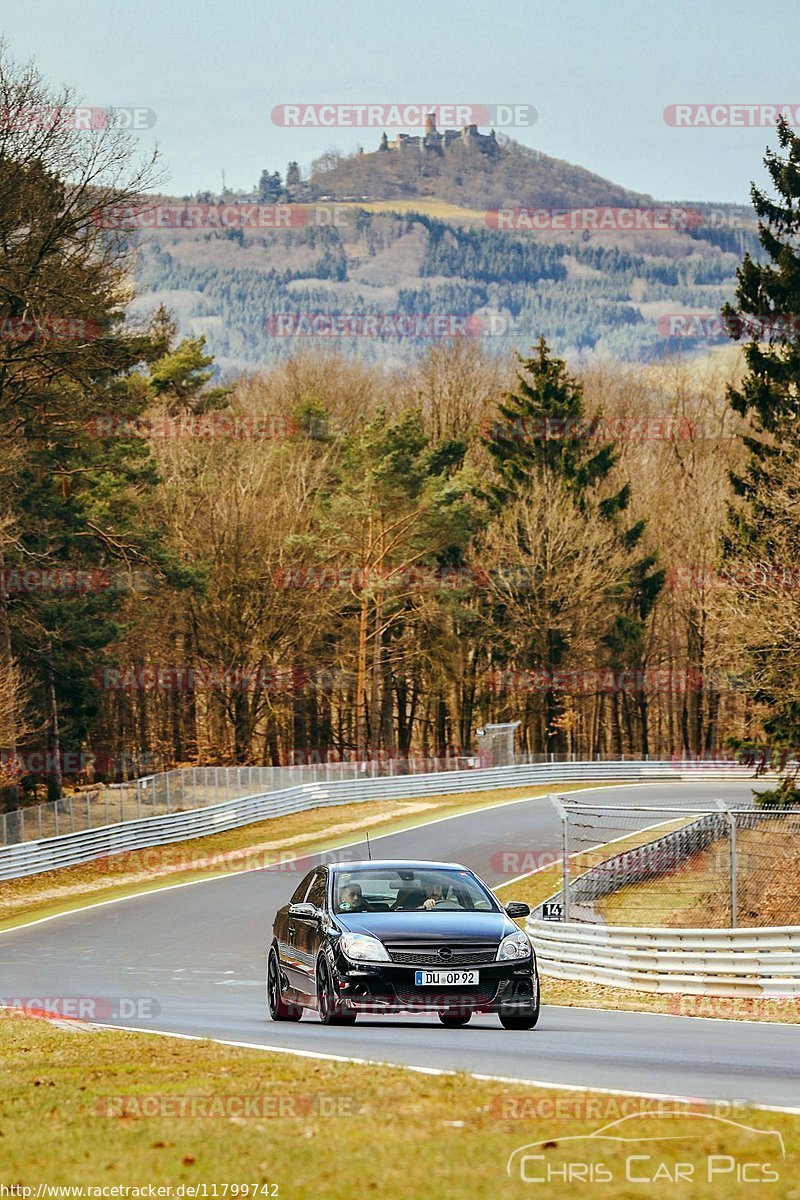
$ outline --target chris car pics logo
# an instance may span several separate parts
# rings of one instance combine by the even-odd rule
[[[780,1168],[786,1156],[781,1132],[756,1128],[711,1113],[655,1112],[625,1116],[587,1134],[564,1136],[555,1131],[543,1139],[517,1148],[509,1155],[506,1165],[507,1176],[527,1184],[623,1184],[644,1187],[691,1184],[696,1187],[713,1183],[723,1186],[777,1183],[780,1178]],[[735,1138],[735,1153],[729,1148]]]

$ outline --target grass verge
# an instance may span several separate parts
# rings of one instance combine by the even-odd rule
[[[786,1197],[800,1174],[799,1117],[751,1110],[742,1105],[691,1105],[490,1082],[462,1075],[438,1077],[395,1068],[319,1061],[199,1042],[63,1026],[25,1016],[0,1018],[2,1183],[31,1187],[34,1199],[39,1185],[94,1187],[202,1186],[222,1198],[224,1186],[249,1185],[249,1196],[276,1196],[281,1200],[344,1200],[435,1195],[442,1200],[468,1195],[473,1200],[531,1195],[531,1182],[520,1178],[519,1155],[509,1177],[505,1169],[511,1152],[530,1143],[545,1143],[529,1152],[543,1157],[523,1163],[525,1176],[551,1178],[547,1194],[570,1200],[587,1192],[586,1164],[613,1177],[602,1186],[602,1196],[616,1200],[643,1192],[625,1176],[654,1179],[646,1194],[660,1198],[675,1195],[674,1177],[680,1163],[694,1198],[751,1195],[752,1184],[736,1184],[736,1167],[748,1161],[762,1177],[766,1169],[776,1172]],[[625,1143],[587,1137],[622,1117]],[[466,1031],[447,1031],[456,1044],[470,1037]],[[542,1034],[531,1032],[531,1053]]]
[[[263,867],[310,853],[331,850],[354,841],[361,831],[391,833],[444,816],[455,815],[511,800],[545,795],[555,788],[561,793],[591,786],[587,784],[551,784],[547,786],[513,788],[435,796],[417,800],[368,801],[320,808],[270,819],[222,833],[114,856],[0,884],[0,930],[42,917],[77,908],[96,901],[137,894],[179,882],[210,878],[259,866]]]
[[[724,837],[693,856],[679,868],[656,879],[628,886],[604,898],[598,904],[599,910],[610,923],[621,925],[663,925],[675,928],[723,927],[730,924],[730,845]],[[754,829],[739,830],[737,837],[738,923],[740,927],[763,927],[800,924],[800,896],[797,885],[800,868],[800,820],[792,813],[781,818],[765,822]]]
[[[660,822],[657,828],[642,829],[591,850],[578,852],[570,855],[570,877],[573,881],[582,873],[599,865],[610,857],[641,846],[678,828],[692,818],[681,819],[666,823]],[[528,902],[532,909],[562,889],[563,881],[563,868],[560,860],[536,870],[514,882],[498,886],[494,890],[507,900],[512,899]]]

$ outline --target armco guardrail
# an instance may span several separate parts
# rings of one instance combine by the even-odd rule
[[[800,996],[800,927],[783,927],[727,930],[709,929],[615,927],[544,921],[531,917],[525,926],[533,940],[541,973],[555,978],[590,982],[649,992],[685,993],[752,996],[765,995]]]
[[[314,783],[232,799],[213,806],[132,820],[59,836],[0,847],[0,881],[39,873],[111,855],[194,838],[243,826],[260,820],[322,806],[370,800],[388,800],[502,788],[563,783],[571,780],[593,782],[608,780],[646,781],[656,779],[679,780],[752,778],[753,770],[731,765],[693,765],[687,768],[675,763],[606,761],[598,762],[553,762],[415,775],[405,775],[328,784]]]
[[[113,784],[98,784],[57,801],[28,805],[0,815],[0,845],[12,845],[158,815],[217,805],[227,801],[314,783],[328,784],[366,779],[487,769],[493,765],[477,756],[462,758],[413,755],[392,759],[379,758],[358,762],[328,762],[278,766],[204,766],[182,767]],[[565,759],[543,754],[516,754],[514,761],[517,766],[576,761],[574,754]],[[704,774],[733,767],[731,759],[689,760],[685,765]],[[624,756],[596,756],[591,762],[625,762]],[[673,757],[670,765],[681,765]]]
[[[0,846],[76,832],[125,821],[219,804],[226,801],[312,783],[330,783],[407,774],[423,774],[488,766],[477,758],[428,757],[416,755],[398,759],[376,759],[358,762],[330,762],[281,766],[198,766],[178,768],[113,784],[99,784],[59,800],[29,805],[0,815]],[[541,755],[517,760],[527,762],[544,762],[546,758]]]

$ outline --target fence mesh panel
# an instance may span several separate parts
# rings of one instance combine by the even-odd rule
[[[620,926],[694,928],[764,927],[800,924],[800,809],[778,810],[738,805],[735,809],[721,803],[712,808],[688,800],[680,806],[593,806],[558,797],[555,802],[562,821],[562,852],[552,878],[559,888],[535,913],[548,919]]]

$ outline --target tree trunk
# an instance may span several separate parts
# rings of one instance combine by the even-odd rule
[[[8,619],[7,600],[4,578],[4,555],[0,548],[0,663],[9,680],[12,678],[14,669],[10,624]],[[9,717],[4,737],[5,745],[1,748],[7,752],[10,761],[15,762],[17,757],[18,743],[18,733],[16,717],[12,712]],[[11,811],[19,806],[20,791],[17,783],[10,783],[0,789],[0,811]]]
[[[61,800],[63,793],[63,781],[60,757],[60,736],[58,710],[55,686],[55,678],[52,662],[52,643],[48,640],[46,647],[46,661],[47,699],[49,712],[48,731],[48,768],[46,778],[48,802]]]

